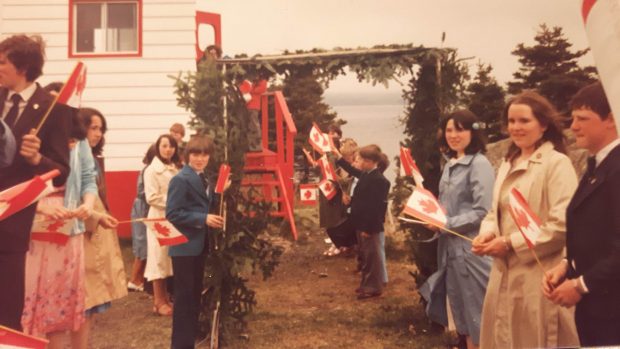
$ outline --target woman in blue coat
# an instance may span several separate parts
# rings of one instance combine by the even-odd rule
[[[447,116],[441,123],[443,135],[440,141],[441,147],[447,150],[448,161],[443,170],[439,186],[439,200],[447,212],[447,228],[472,238],[477,235],[481,222],[491,207],[494,181],[494,171],[489,161],[483,154],[485,150],[485,142],[476,116],[468,110],[458,110]],[[438,271],[432,275],[420,289],[422,295],[428,303],[426,311],[430,319],[448,327],[448,305],[449,305],[457,332],[462,336],[466,336],[467,348],[476,348],[479,342],[481,311],[491,265],[491,258],[475,256],[471,251],[471,242],[446,232],[439,235],[438,248]]]

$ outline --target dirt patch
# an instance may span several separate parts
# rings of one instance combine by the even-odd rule
[[[225,347],[230,348],[403,348],[422,348],[445,347],[447,338],[444,334],[433,333],[420,305],[412,277],[407,273],[415,268],[406,260],[402,237],[395,233],[388,234],[390,249],[393,253],[388,252],[389,284],[380,298],[360,301],[356,299],[354,289],[359,286],[359,275],[355,270],[356,262],[354,257],[326,257],[321,254],[328,247],[324,242],[325,234],[310,223],[314,219],[307,219],[299,226],[300,236],[298,243],[291,243],[286,237],[279,242],[286,245],[286,250],[273,277],[264,282],[258,275],[250,277],[250,287],[256,290],[258,305],[248,319],[249,327],[244,337],[226,338]],[[171,319],[155,316],[151,311],[152,300],[146,293],[132,293],[127,297],[114,303],[110,310],[96,318],[91,338],[91,348],[170,348]],[[122,244],[127,260],[131,260],[129,246]],[[315,213],[310,211],[304,216],[311,218]]]

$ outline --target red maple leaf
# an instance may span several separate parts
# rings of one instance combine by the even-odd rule
[[[306,199],[310,199],[312,195],[313,194],[309,191],[311,190],[306,190],[304,195]]]
[[[64,226],[64,222],[62,220],[58,220],[49,224],[46,228],[49,232],[58,232],[60,228],[61,228]]]
[[[513,208],[514,217],[516,224],[520,227],[524,228],[528,228],[530,224],[530,221],[526,212],[522,210],[517,208]]]
[[[332,186],[330,182],[326,182],[324,186],[324,188],[326,191],[330,191],[332,190]]]
[[[422,208],[425,213],[431,214],[435,214],[439,209],[439,208],[436,203],[432,200],[428,199],[423,199],[418,202],[418,203]]]
[[[315,132],[313,136],[315,142],[317,142],[321,139],[320,138],[319,134]]]
[[[323,144],[321,145],[326,146],[329,144],[326,138],[324,136],[323,138]]]
[[[170,229],[165,226],[160,224],[161,223],[156,223],[155,222],[154,227],[158,234],[159,234],[166,237],[170,235]]]

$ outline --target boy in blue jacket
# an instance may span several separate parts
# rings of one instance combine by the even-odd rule
[[[209,183],[204,175],[204,171],[209,161],[210,155],[213,150],[213,143],[211,139],[205,136],[194,136],[187,144],[184,155],[185,164],[181,171],[171,180],[169,187],[166,206],[166,218],[183,234],[188,238],[188,242],[170,247],[169,251],[172,261],[174,280],[174,298],[173,321],[171,348],[176,349],[194,348],[195,340],[198,333],[198,321],[206,255],[209,249],[207,235],[212,232],[210,228],[222,228],[224,220],[222,216],[207,213],[213,196]]]

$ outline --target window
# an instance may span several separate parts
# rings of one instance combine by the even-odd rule
[[[119,0],[115,1],[95,0],[72,0],[70,6],[69,23],[70,21],[69,40],[69,57],[118,56],[141,56],[142,49],[141,36],[141,0]]]

